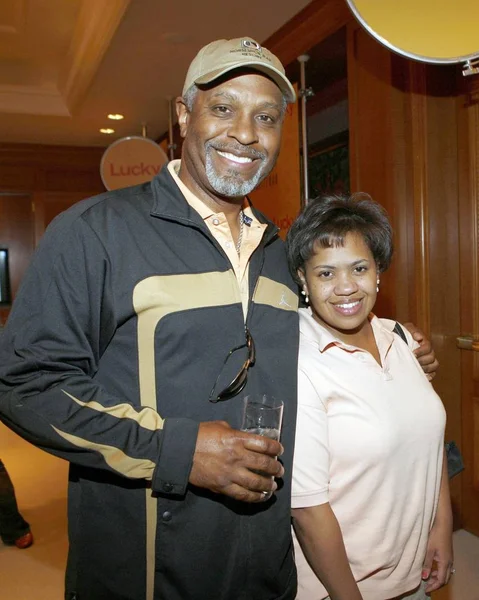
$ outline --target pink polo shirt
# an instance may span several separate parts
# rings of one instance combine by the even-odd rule
[[[385,600],[412,590],[419,584],[428,537],[437,506],[441,476],[446,411],[407,344],[392,331],[395,322],[372,316],[371,323],[380,355],[382,366],[366,351],[344,344],[314,320],[309,309],[300,309],[300,331],[298,411],[293,474],[292,508],[310,507],[329,502],[339,522],[350,564],[364,600]],[[297,600],[319,600],[329,595],[309,566],[294,536],[299,582]],[[417,345],[407,332],[409,343]]]

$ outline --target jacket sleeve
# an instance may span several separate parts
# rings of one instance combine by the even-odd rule
[[[43,238],[22,283],[0,342],[0,419],[24,438],[45,450],[79,465],[106,470],[125,477],[152,481],[153,490],[170,494],[184,494],[191,468],[199,423],[186,418],[163,420],[155,410],[146,407],[138,410],[139,398],[120,398],[95,380],[102,356],[117,329],[118,317],[116,313],[111,262],[102,242],[84,219],[77,216],[73,218],[68,211],[54,221]]]

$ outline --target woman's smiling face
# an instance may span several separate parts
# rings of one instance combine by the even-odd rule
[[[305,270],[298,273],[304,285],[304,289],[308,295],[314,318],[341,339],[343,335],[357,334],[367,322],[368,316],[376,303],[378,271],[376,263],[370,249],[360,234],[352,232],[344,236],[344,245],[322,248],[317,244],[313,255],[305,264]]]

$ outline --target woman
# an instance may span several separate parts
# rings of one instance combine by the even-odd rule
[[[300,310],[300,333],[298,418],[294,461],[292,503],[299,585],[297,600],[377,600],[398,599],[419,600],[448,581],[452,567],[452,519],[446,464],[443,460],[445,413],[441,402],[410,350],[417,345],[407,331],[408,346],[393,330],[395,323],[372,314],[382,274],[389,266],[392,253],[392,230],[385,211],[365,194],[349,197],[326,197],[311,201],[289,231],[287,238],[290,267],[311,307]]]

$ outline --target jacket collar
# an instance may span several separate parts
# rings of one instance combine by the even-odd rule
[[[153,196],[153,203],[151,214],[153,216],[183,223],[183,224],[202,228],[208,230],[199,214],[187,202],[165,165],[151,182],[151,188]],[[280,229],[262,213],[256,209],[250,200],[251,208],[256,218],[262,223],[268,224],[263,239],[267,243],[276,236]]]

